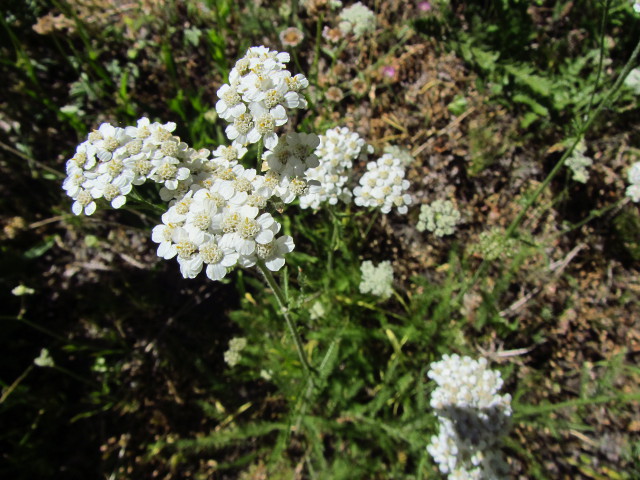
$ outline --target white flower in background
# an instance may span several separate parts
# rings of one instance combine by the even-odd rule
[[[35,293],[35,289],[27,287],[26,286],[21,284],[11,290],[12,295],[17,296],[31,295]]]
[[[502,457],[499,447],[502,437],[508,432],[511,422],[511,395],[497,395],[503,384],[499,371],[489,370],[486,359],[475,360],[468,357],[462,357],[455,355],[444,355],[441,361],[432,364],[428,376],[439,385],[432,394],[430,404],[435,409],[440,427],[439,434],[433,437],[427,449],[437,463],[442,473],[449,474],[449,478],[507,478],[508,466]]]
[[[40,350],[40,355],[33,361],[36,366],[41,367],[54,367],[55,363],[49,352],[46,348]]]
[[[374,32],[376,25],[376,19],[374,13],[360,2],[358,2],[348,7],[343,9],[338,18],[340,22],[339,25],[340,30],[345,34],[353,33],[356,38],[359,38],[368,32]]]
[[[583,138],[581,139],[574,149],[570,156],[566,159],[566,165],[573,173],[572,179],[581,183],[587,183],[589,176],[589,172],[587,168],[593,164],[593,160],[585,155],[586,149],[586,145]]]
[[[393,269],[390,261],[384,261],[375,267],[371,261],[363,261],[361,265],[361,281],[359,287],[360,293],[370,293],[383,299],[389,298],[393,292]]]
[[[366,145],[364,139],[357,134],[344,127],[336,127],[327,131],[319,137],[319,143],[314,153],[319,163],[318,167],[306,169],[305,175],[307,182],[316,184],[300,197],[300,208],[319,208],[321,203],[325,202],[334,205],[341,201],[348,204],[351,200],[351,192],[347,185],[354,161],[359,158],[363,158],[367,153],[371,153],[372,147]]]
[[[359,206],[378,208],[385,214],[389,213],[392,208],[396,208],[399,214],[407,214],[408,206],[412,203],[410,195],[406,192],[411,184],[404,178],[405,170],[400,159],[395,158],[390,154],[385,154],[377,161],[367,163],[367,170],[360,180],[360,185],[355,188],[353,192],[355,198],[354,203]]]
[[[237,365],[240,359],[240,354],[247,344],[246,338],[242,337],[235,337],[230,340],[228,346],[228,350],[224,352],[223,357],[225,362],[231,367]]]
[[[628,180],[630,184],[626,190],[626,196],[631,198],[633,202],[640,202],[640,162],[635,162],[628,171]]]
[[[628,74],[624,81],[624,85],[631,89],[635,95],[640,95],[640,68],[634,68]],[[640,10],[640,1],[635,5],[638,5]]]
[[[429,205],[422,205],[421,208],[418,223],[416,228],[420,231],[429,231],[440,237],[453,234],[457,225],[460,221],[461,217],[460,213],[452,202],[447,200],[437,200]]]

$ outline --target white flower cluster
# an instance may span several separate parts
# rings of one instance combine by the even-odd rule
[[[432,364],[428,376],[438,384],[432,395],[430,404],[436,411],[440,427],[439,434],[433,437],[427,449],[438,465],[441,472],[454,479],[489,479],[506,478],[508,474],[508,467],[499,449],[501,439],[508,431],[511,421],[511,395],[497,395],[503,383],[499,372],[489,369],[485,358],[475,360],[469,357],[462,357],[455,355],[444,355],[441,361]]]
[[[276,146],[278,138],[275,132],[276,127],[283,125],[289,120],[285,108],[306,108],[307,102],[300,92],[309,85],[305,75],[299,74],[293,76],[284,66],[290,59],[289,53],[272,51],[263,46],[249,48],[244,57],[237,61],[229,76],[229,84],[225,84],[216,92],[219,100],[216,104],[216,110],[219,116],[229,122],[225,132],[229,139],[243,145],[257,142],[262,139],[266,148],[272,149]]]
[[[343,9],[338,18],[340,22],[338,26],[341,31],[345,34],[353,33],[356,38],[359,38],[366,33],[375,30],[376,24],[375,14],[368,8],[359,1],[351,6]]]
[[[305,171],[316,167],[320,164],[314,152],[320,141],[319,137],[315,134],[289,133],[280,137],[275,147],[265,152],[262,159],[267,163],[269,177],[278,183],[275,189],[275,195],[281,198],[284,203],[291,203],[295,198],[308,193],[310,187],[315,188],[317,182],[305,180]]]
[[[355,204],[359,206],[380,208],[383,213],[388,214],[394,206],[400,214],[406,214],[411,201],[410,195],[406,192],[410,184],[405,178],[405,169],[401,160],[386,152],[382,157],[375,162],[369,162],[365,173],[359,181],[360,185],[354,188]]]
[[[626,196],[630,197],[633,202],[640,202],[640,162],[635,162],[630,168],[628,172],[628,180],[630,184],[626,190]]]
[[[310,182],[316,182],[320,185],[312,189],[307,194],[300,197],[300,206],[304,209],[309,207],[316,209],[324,202],[334,205],[341,201],[345,203],[350,203],[352,194],[347,185],[350,170],[352,169],[354,160],[365,154],[373,152],[372,146],[365,146],[365,141],[356,132],[352,132],[346,127],[335,127],[319,137],[319,145],[314,152],[320,163],[317,167],[309,169],[305,172],[306,179]]]
[[[582,138],[566,161],[566,165],[572,172],[572,179],[581,183],[587,183],[589,176],[589,172],[587,168],[593,164],[593,160],[585,155],[586,149],[586,144]]]
[[[479,253],[486,261],[493,261],[499,258],[512,258],[517,251],[518,244],[517,240],[511,237],[507,238],[505,230],[495,226],[493,229],[483,232],[479,235],[478,242],[470,246],[470,250],[474,253]]]
[[[168,260],[176,256],[184,278],[195,278],[204,268],[207,276],[213,280],[221,280],[232,266],[249,267],[262,261],[269,270],[278,271],[284,264],[284,255],[294,249],[293,239],[289,236],[276,237],[282,226],[267,212],[261,213],[273,196],[285,195],[287,199],[292,195],[290,185],[284,185],[289,179],[274,171],[259,176],[254,169],[246,169],[238,163],[246,151],[244,147],[233,145],[228,147],[221,146],[214,152],[214,158],[204,164],[203,171],[196,176],[196,180],[181,197],[171,202],[168,211],[162,215],[162,224],[155,226],[152,232],[152,240],[159,244],[157,255]]]
[[[246,338],[242,337],[235,337],[230,340],[228,346],[228,350],[224,352],[223,357],[225,362],[231,367],[233,367],[238,364],[240,359],[242,350],[246,347],[247,343]]]
[[[362,277],[359,287],[360,293],[370,293],[385,299],[389,298],[393,292],[393,269],[390,261],[383,261],[376,268],[371,261],[362,261],[361,268]]]
[[[429,205],[422,205],[418,221],[416,228],[420,231],[429,231],[440,237],[443,236],[453,234],[456,226],[459,222],[461,217],[460,213],[451,201],[436,200]]]
[[[63,183],[63,188],[74,201],[72,208],[73,213],[91,215],[97,209],[96,200],[102,198],[111,204],[112,208],[121,208],[126,202],[126,197],[131,191],[133,185],[142,185],[147,179],[163,185],[161,192],[164,199],[171,199],[179,187],[190,181],[192,169],[204,153],[190,148],[176,136],[172,134],[176,126],[172,121],[166,124],[154,123],[143,117],[137,123],[136,127],[119,128],[105,123],[88,135],[88,139],[77,147],[75,155],[66,163],[67,176]]]

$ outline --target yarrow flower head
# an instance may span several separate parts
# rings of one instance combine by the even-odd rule
[[[588,168],[593,164],[593,160],[585,155],[586,149],[586,145],[583,138],[581,139],[574,149],[570,156],[566,159],[566,165],[573,173],[572,179],[581,183],[587,183],[589,176]]]
[[[368,162],[367,171],[361,178],[358,186],[354,190],[355,204],[359,206],[379,208],[383,213],[387,214],[395,207],[400,214],[406,214],[412,201],[407,191],[410,185],[409,181],[405,179],[405,170],[401,160],[386,152],[382,157],[375,162]]]
[[[416,228],[420,231],[429,231],[440,237],[453,234],[457,225],[460,221],[461,215],[452,202],[447,200],[437,200],[429,205],[421,205],[419,220]]]
[[[247,340],[243,337],[235,337],[230,340],[228,346],[228,350],[224,352],[223,358],[225,362],[231,367],[233,367],[239,363],[241,357],[241,353],[247,345]]]
[[[372,153],[372,147],[366,145],[364,139],[357,134],[344,127],[336,127],[326,131],[324,135],[320,135],[318,145],[314,153],[320,164],[314,168],[307,169],[305,173],[306,181],[313,185],[311,189],[300,197],[300,207],[318,209],[320,204],[325,202],[334,205],[341,201],[348,204],[351,200],[351,192],[347,185],[354,160],[362,158],[368,153]]]
[[[210,280],[222,280],[234,266],[246,268],[261,262],[270,270],[279,271],[285,263],[284,256],[293,250],[294,246],[291,236],[277,236],[282,226],[265,209],[269,200],[275,195],[279,183],[270,181],[267,176],[258,175],[255,169],[247,169],[238,163],[246,151],[245,147],[233,146],[216,148],[213,160],[201,160],[200,172],[187,190],[179,197],[170,202],[170,206],[162,218],[162,224],[157,225],[152,232],[152,240],[158,244],[157,255],[166,259],[177,258],[181,273],[186,278],[195,278],[203,269]]]
[[[485,260],[492,261],[502,256],[508,258],[510,258],[514,256],[517,245],[517,241],[513,238],[506,238],[504,229],[498,228],[497,227],[481,233],[477,244],[472,245],[471,250],[474,253],[479,253]]]
[[[361,38],[365,33],[374,31],[376,26],[376,21],[375,14],[368,8],[360,2],[358,2],[348,7],[343,9],[338,18],[340,22],[339,25],[340,30],[345,34],[352,33],[355,38]]]
[[[393,292],[393,269],[390,261],[384,261],[375,267],[371,261],[364,261],[361,265],[362,278],[359,287],[360,293],[370,293],[383,299],[389,298]]]
[[[285,68],[290,59],[289,53],[272,51],[265,47],[250,47],[244,57],[237,61],[229,76],[229,84],[224,84],[217,93],[219,99],[216,105],[217,114],[229,123],[225,131],[227,137],[241,145],[257,142],[262,139],[267,149],[275,148],[278,138],[274,130],[288,122],[287,109],[306,108],[307,103],[301,91],[308,86],[308,81],[302,73],[294,76]]]
[[[511,396],[497,394],[503,384],[500,373],[489,369],[486,359],[475,360],[469,357],[462,357],[455,355],[444,355],[441,361],[432,364],[428,376],[437,383],[437,387],[432,394],[430,404],[435,409],[439,424],[439,435],[433,436],[427,449],[438,465],[442,473],[449,474],[449,478],[507,478],[508,467],[499,449],[502,437],[508,432],[511,424]]]
[[[626,196],[630,197],[633,202],[640,202],[640,162],[636,162],[628,169],[628,180],[630,184],[626,190]]]
[[[105,123],[89,134],[87,140],[77,146],[74,156],[65,163],[67,176],[63,183],[63,188],[74,201],[72,208],[73,213],[91,215],[97,210],[97,200],[102,199],[116,209],[121,208],[126,202],[127,196],[135,185],[140,185],[150,180],[162,185],[162,190],[170,192],[167,198],[173,198],[173,193],[188,186],[192,172],[202,154],[190,148],[172,133],[176,127],[175,123],[170,122],[166,124],[153,123],[144,117],[137,121],[137,126],[122,128]]]

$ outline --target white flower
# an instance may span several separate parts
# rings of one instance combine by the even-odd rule
[[[240,115],[246,112],[248,106],[242,101],[242,97],[237,89],[227,84],[225,84],[216,92],[219,99],[215,107],[217,112],[220,117],[228,121],[232,121]]]
[[[249,133],[254,131],[254,123],[253,116],[249,113],[242,113],[235,118],[232,124],[228,125],[225,131],[227,138],[236,142],[239,144],[244,145],[250,143],[248,136]],[[258,140],[254,140],[254,142]]]
[[[368,32],[372,32],[375,28],[376,24],[375,14],[360,2],[358,2],[346,8],[340,13],[338,19],[340,20],[339,27],[344,34],[353,33],[356,38],[358,38]]]
[[[324,202],[334,205],[339,201],[349,203],[351,199],[351,192],[347,187],[350,172],[353,166],[353,161],[367,152],[364,140],[356,133],[350,131],[345,127],[337,127],[333,129],[327,130],[325,134],[320,136],[320,140],[315,152],[319,165],[314,168],[310,168],[304,173],[308,183],[313,183],[305,194],[300,197],[300,205],[302,209],[310,207],[317,209]]]
[[[586,149],[586,145],[583,138],[581,139],[565,162],[567,167],[573,172],[573,180],[583,183],[587,183],[589,176],[589,172],[587,168],[593,164],[593,160],[585,155]]]
[[[389,298],[393,292],[393,269],[390,261],[384,261],[375,267],[371,261],[362,261],[361,268],[362,277],[359,287],[360,293],[370,293],[385,299]]]
[[[449,478],[508,478],[508,466],[502,457],[499,446],[502,437],[507,433],[511,423],[511,396],[497,394],[503,384],[500,373],[489,369],[485,359],[474,360],[468,357],[462,357],[455,355],[444,355],[441,361],[432,364],[428,376],[436,382],[438,386],[432,394],[430,404],[436,411],[440,427],[439,434],[433,437],[427,449],[437,463],[442,473],[449,474]]]
[[[72,212],[76,215],[80,215],[82,212],[86,215],[92,215],[95,211],[97,207],[95,202],[90,192],[82,188],[76,195],[75,201],[72,205]]]
[[[54,367],[55,363],[49,352],[46,348],[40,350],[40,355],[34,359],[34,364],[39,367]]]
[[[262,138],[266,148],[270,149],[275,147],[278,141],[278,137],[275,133],[275,128],[286,123],[288,119],[285,109],[282,105],[277,105],[273,108],[269,110],[259,103],[253,103],[251,106],[251,113],[253,116],[253,127],[247,136],[249,142],[256,143]]]
[[[106,201],[110,202],[112,207],[116,209],[121,208],[126,202],[126,195],[130,192],[132,188],[133,172],[128,171],[113,179],[107,174],[102,175],[92,182],[92,188],[90,192],[93,198],[97,199],[103,197]]]
[[[272,241],[274,237],[274,233],[270,227],[276,222],[269,213],[264,213],[256,218],[259,210],[257,208],[244,205],[236,212],[232,212],[223,222],[232,220],[234,223],[231,231],[223,236],[220,245],[226,247],[233,248],[242,256],[247,257],[253,254],[257,245],[265,245]]]
[[[182,166],[181,162],[176,158],[171,156],[165,156],[151,160],[153,167],[149,174],[149,178],[159,183],[163,183],[165,187],[171,190],[175,190],[178,186],[178,181],[187,179],[190,174],[190,170],[187,168]]]
[[[408,181],[404,179],[405,171],[400,160],[387,153],[376,161],[367,163],[367,172],[361,177],[359,186],[354,189],[355,203],[360,206],[379,208],[384,214],[389,213],[394,206],[400,214],[407,214],[408,206],[412,203],[411,198],[406,191],[410,185]]]
[[[461,216],[459,212],[451,201],[436,200],[431,205],[422,205],[421,207],[417,230],[422,231],[427,230],[439,237],[452,234],[460,220]]]
[[[635,184],[627,187],[626,192],[626,196],[630,197],[632,201],[637,203],[640,202],[640,185],[635,185]]]
[[[630,184],[635,185],[640,185],[640,162],[636,162],[629,168],[628,173],[628,180]]]
[[[126,134],[125,130],[121,128],[113,126],[107,123],[102,123],[97,131],[93,132],[95,141],[91,141],[91,133],[90,136],[90,141],[95,149],[96,155],[103,163],[112,159],[114,151],[129,141],[131,139]]]
[[[629,169],[627,173],[628,180],[630,184],[626,190],[626,196],[630,197],[634,203],[640,202],[640,162],[635,162]]]

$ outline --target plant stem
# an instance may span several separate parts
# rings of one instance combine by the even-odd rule
[[[287,303],[284,294],[278,284],[270,270],[266,267],[262,261],[258,261],[256,265],[264,276],[269,286],[274,293],[281,311],[294,342],[300,360],[309,378],[314,374],[314,370],[309,363],[304,352],[301,339],[291,318],[288,313]]]
[[[363,239],[366,239],[375,222],[378,218],[380,211],[379,209],[375,209],[375,210],[367,227],[363,235]]]

